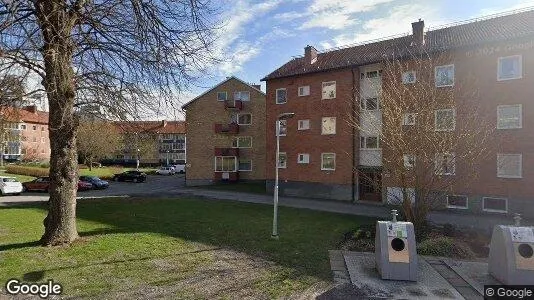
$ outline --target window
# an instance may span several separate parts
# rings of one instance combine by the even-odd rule
[[[501,105],[497,106],[497,129],[511,129],[522,128],[522,107],[521,103],[516,105]]]
[[[310,120],[299,120],[298,123],[298,130],[306,130],[310,129]]]
[[[498,69],[497,80],[500,81],[516,79],[522,78],[522,55],[514,55],[516,56],[500,57],[498,60]]]
[[[287,153],[285,152],[281,152],[280,151],[279,156],[278,168],[286,168],[287,166]]]
[[[36,125],[33,125],[32,128],[34,131],[38,128],[37,127]]]
[[[250,92],[248,91],[237,91],[239,92],[234,92],[234,100],[246,101],[250,101]]]
[[[329,82],[323,82],[322,85],[322,99],[331,99],[336,98],[336,81],[331,81]]]
[[[437,66],[435,69],[435,83],[436,87],[444,87],[453,86],[454,84],[454,66],[452,63],[451,65]]]
[[[238,148],[251,148],[252,146],[252,137],[235,137],[233,141],[233,147]]]
[[[302,86],[298,88],[298,96],[306,96],[310,95],[310,86]]]
[[[368,71],[364,73],[362,72],[360,75],[360,79],[369,78],[377,78],[382,75],[382,70],[376,70],[372,71]]]
[[[497,177],[504,178],[522,178],[522,154],[497,154]]]
[[[402,83],[405,84],[412,84],[416,82],[416,72],[414,71],[405,71],[407,72],[403,72],[402,77]]]
[[[375,136],[363,137],[364,136],[360,137],[360,148],[363,149],[379,149],[379,138]]]
[[[287,132],[287,120],[285,119],[281,120],[279,120],[279,136],[286,136]]]
[[[361,109],[364,110],[376,110],[380,108],[381,108],[379,104],[379,100],[377,97],[373,97],[371,98],[367,98],[362,101],[361,102]]]
[[[227,99],[227,92],[217,92],[217,101],[226,101]]]
[[[403,120],[402,125],[411,126],[415,125],[416,119],[416,113],[405,113],[403,116]]]
[[[322,153],[321,156],[321,170],[335,170],[335,153]]]
[[[324,135],[328,135],[335,134],[336,132],[336,117],[323,117],[322,120],[322,130],[321,134]]]
[[[304,153],[300,153],[299,152],[298,157],[297,163],[302,164],[308,164],[309,162],[309,154]]]
[[[162,146],[162,150],[171,150],[171,144],[165,143],[163,143]]]
[[[238,124],[241,125],[251,125],[251,114],[238,114],[237,121]]]
[[[22,130],[26,130],[26,125],[25,124],[21,124],[20,127]]]
[[[505,198],[489,197],[483,197],[483,211],[494,212],[500,212],[505,213],[508,211],[507,208],[507,199]]]
[[[252,171],[252,160],[250,159],[239,159],[239,166],[238,170],[241,171]]]
[[[403,157],[403,164],[406,169],[410,169],[414,168],[415,164],[415,155],[409,154],[404,154]]]
[[[455,175],[455,157],[454,153],[438,153],[435,157],[435,174],[440,175]]]
[[[276,104],[283,104],[287,102],[287,90],[284,88],[280,88],[282,89],[276,89]]]
[[[468,209],[468,197],[464,195],[447,195],[447,208],[464,209]]]
[[[41,137],[41,143],[44,143],[45,141],[45,137]]]
[[[453,109],[441,109],[439,110],[435,110],[435,131],[453,131],[455,128],[455,110]]]
[[[235,172],[236,170],[236,161],[237,163],[236,157],[226,156],[216,156],[215,159],[215,172]]]
[[[177,143],[173,143],[172,145],[172,149],[175,150],[183,150],[185,145],[185,143],[183,142],[179,142]]]

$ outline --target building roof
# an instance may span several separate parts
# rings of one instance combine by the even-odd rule
[[[10,106],[2,106],[0,109],[0,114],[1,118],[5,121],[12,122],[19,122],[41,124],[48,124],[49,118],[49,113],[44,111],[38,111],[36,106],[27,106],[22,108],[18,108]]]
[[[118,128],[121,133],[131,133],[136,132],[145,133],[168,134],[185,134],[186,130],[185,121],[169,121],[163,120],[161,121],[126,121],[112,122]]]
[[[253,86],[234,76],[230,76],[232,77],[227,77],[226,79],[215,86],[196,97],[183,105],[182,104],[182,109],[186,110],[188,105],[202,97],[213,90],[227,82],[231,80],[236,80],[241,83],[248,86],[253,89],[264,95],[266,94],[259,89]]]
[[[425,43],[422,50],[432,53],[458,48],[476,45],[526,37],[534,35],[534,8],[520,10],[454,24],[425,32]],[[409,54],[412,48],[413,38],[411,34],[379,40],[343,48],[318,53],[316,62],[312,64],[305,62],[304,57],[296,57],[262,79],[262,81],[273,79],[348,67],[370,64],[380,62],[390,55],[401,57],[405,54]]]

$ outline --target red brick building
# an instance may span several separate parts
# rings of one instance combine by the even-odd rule
[[[381,98],[383,81],[388,79],[382,75],[385,57],[394,56],[409,65],[413,52],[423,51],[432,58],[443,57],[435,60],[432,89],[437,93],[458,95],[459,87],[473,91],[472,96],[484,111],[490,112],[486,121],[496,128],[491,137],[488,158],[478,164],[476,178],[467,185],[458,184],[456,190],[444,196],[442,207],[452,210],[465,209],[475,212],[496,213],[520,212],[534,216],[534,210],[534,104],[532,100],[534,76],[534,10],[525,10],[487,17],[426,31],[423,21],[412,23],[413,33],[402,36],[319,53],[311,46],[306,46],[304,56],[293,59],[262,79],[267,83],[266,116],[266,149],[274,149],[276,141],[275,124],[278,115],[282,113],[295,113],[294,117],[286,121],[281,139],[280,190],[283,195],[312,197],[362,202],[390,203],[389,195],[398,188],[392,174],[383,173],[383,161],[390,153],[382,152],[380,125],[376,132],[351,125],[355,111],[359,111],[359,125],[381,119]],[[267,151],[266,175],[268,189],[273,190],[275,156],[273,151]],[[455,117],[462,114],[462,106],[447,109],[436,107],[436,118],[453,118],[453,124],[461,121]],[[455,164],[446,176],[458,176],[464,172],[461,162],[451,161]],[[417,78],[418,74],[406,72],[395,75],[409,83]],[[379,183],[377,187],[369,184],[369,178]]]

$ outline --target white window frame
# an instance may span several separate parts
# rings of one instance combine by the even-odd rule
[[[285,88],[278,88],[277,90],[276,88],[275,95],[275,103],[278,104],[283,104],[287,103],[288,97],[287,93],[287,89]],[[285,92],[285,101],[283,102],[279,102],[279,98],[278,96],[279,92],[280,92],[283,91]]]
[[[278,164],[278,168],[281,169],[286,169],[287,167],[287,152],[279,152]],[[285,161],[284,165],[279,164],[281,163],[280,156],[284,156],[285,158],[284,163]]]
[[[310,86],[308,85],[306,86],[299,86],[298,89],[298,96],[300,97],[309,96],[310,94]],[[301,88],[304,92],[302,94],[301,92]],[[306,92],[307,90],[307,94]]]
[[[321,153],[321,170],[326,171],[334,171],[336,168],[336,154],[334,153]],[[324,156],[326,155],[333,155],[334,161],[334,167],[332,168],[325,168],[324,165]]]
[[[510,80],[521,79],[523,78],[522,65],[522,55],[510,55],[512,56],[499,57],[497,63],[497,81],[505,81]],[[510,78],[501,78],[501,74],[502,68],[501,61],[505,59],[509,59],[512,58],[519,58],[519,73],[518,77]]]
[[[416,83],[417,80],[416,75],[416,71],[414,70],[409,70],[411,71],[406,71],[402,73],[401,78],[403,84],[412,84]],[[408,76],[409,74],[413,74],[413,81],[409,81],[406,79],[410,78]]]
[[[304,119],[302,120],[298,120],[298,130],[309,130],[310,128],[310,120],[308,119]],[[306,124],[306,126],[303,125]],[[302,124],[303,126],[300,125]]]
[[[238,159],[237,162],[238,167],[238,171],[243,172],[251,172],[253,169],[252,163],[252,159],[242,159],[245,160],[249,160],[250,162],[250,169],[246,170],[248,169],[241,169],[240,166],[239,160],[241,159]]]
[[[238,100],[241,101],[247,102],[250,101],[250,91],[235,91],[234,94],[234,101]],[[242,99],[241,95],[243,94],[248,94],[248,100],[242,100]]]
[[[405,126],[415,126],[416,122],[417,113],[405,113],[403,114],[402,125]],[[408,122],[410,116],[413,116],[413,122]]]
[[[279,135],[278,136],[282,137],[287,135],[288,128],[288,124],[287,119],[282,119],[278,121],[277,122],[278,126],[277,131],[279,131],[274,133]],[[285,123],[285,133],[281,134],[280,131],[282,123]]]
[[[507,198],[497,197],[483,197],[482,200],[482,210],[486,212],[507,213],[508,211],[508,200]],[[505,201],[505,205],[506,209],[505,210],[491,209],[486,209],[485,207],[485,203],[486,199],[500,199]]]
[[[468,209],[469,207],[469,198],[467,195],[463,195],[453,194],[451,195],[447,195],[447,200],[446,198],[447,203],[446,204],[447,208],[454,209]],[[451,196],[460,197],[464,197],[466,202],[466,205],[464,206],[450,205],[449,202],[449,197]]]
[[[252,114],[250,113],[240,113],[242,114],[237,114],[237,120],[236,120],[238,125],[246,126],[251,125],[252,125]],[[243,115],[250,115],[250,123],[240,123],[240,119],[239,121],[240,116],[242,116]]]
[[[440,153],[436,153],[434,161],[434,168],[435,168],[434,172],[436,175],[445,176],[452,176],[456,175],[456,160],[455,153]],[[445,154],[453,155],[452,156],[452,166],[453,172],[445,173],[437,172],[441,170],[441,165],[438,169],[438,159],[440,164],[442,161],[442,156]]]
[[[297,163],[300,164],[309,164],[310,159],[309,161],[310,155],[307,153],[298,153],[297,158]],[[301,161],[301,155],[303,159]]]
[[[402,160],[403,158],[403,164],[405,169],[412,169],[414,168],[416,163],[416,159],[415,155],[411,154],[404,154]],[[412,162],[410,165],[410,157]]]
[[[322,99],[323,100],[335,99],[337,96],[337,85],[336,81],[324,81],[326,82],[322,82],[322,87],[321,91]],[[334,91],[333,89],[334,95],[333,97],[325,97],[325,86],[329,86],[332,85],[333,83]]]
[[[440,87],[453,87],[455,83],[455,65],[453,64],[447,64],[449,65],[444,65],[436,66],[434,71],[434,76],[435,86],[439,88]],[[448,67],[452,67],[452,73],[453,77],[452,80],[452,84],[444,85],[438,85],[438,81],[435,79],[437,79],[438,69],[443,68],[450,68]]]
[[[497,108],[497,129],[521,129],[522,127],[522,104],[514,104],[512,105],[498,105]],[[517,127],[505,127],[500,124],[500,119],[501,121],[500,114],[500,109],[505,108],[509,108],[511,107],[519,107],[519,126]]]
[[[512,153],[498,153],[497,156],[497,177],[500,178],[523,178],[522,173],[522,154]],[[502,157],[506,157],[508,156],[512,156],[519,157],[519,169],[518,171],[519,175],[509,175],[499,174],[500,164],[500,158]]]
[[[223,172],[221,173],[230,172],[236,172],[238,169],[237,161],[237,157],[235,156],[215,156],[214,159],[214,172]],[[222,158],[223,160],[226,158],[233,158],[234,160],[234,169],[233,171],[225,170],[218,171],[217,168],[217,158]]]
[[[217,101],[222,102],[227,101],[228,99],[228,95],[226,91],[222,92],[217,92]],[[224,100],[220,100],[219,98],[219,94],[223,94],[223,93],[225,94],[225,98]]]
[[[321,135],[335,135],[337,131],[337,117],[322,117],[321,122]],[[326,119],[332,120],[333,118],[334,123],[333,128],[333,132],[327,133],[325,133],[325,131],[324,124]]]
[[[381,149],[380,146],[381,145],[379,136],[360,136],[360,150],[379,150]],[[375,148],[368,148],[367,145],[368,144],[367,141],[368,138],[376,138],[377,142],[377,147]],[[362,138],[363,140],[363,148],[362,145]]]
[[[435,115],[434,122],[434,130],[442,132],[453,131],[455,130],[456,122],[456,111],[453,107],[452,109],[440,109],[434,110],[434,117]],[[437,126],[438,114],[439,112],[443,112],[446,111],[452,111],[453,113],[453,122],[452,127],[451,129],[445,128],[447,129],[438,129]]]
[[[241,136],[237,137],[234,137],[234,141],[236,146],[232,147],[234,148],[245,149],[252,148],[253,143],[252,136]],[[244,147],[240,146],[240,140],[242,140],[243,139],[250,139],[250,147]]]

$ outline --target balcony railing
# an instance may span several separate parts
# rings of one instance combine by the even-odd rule
[[[238,157],[239,155],[239,149],[237,148],[215,148],[214,154],[216,155],[214,156],[233,156]]]
[[[242,110],[243,108],[243,102],[240,100],[226,100],[225,102],[224,100],[225,109],[236,110]]]
[[[229,124],[214,124],[214,127],[215,133],[234,134],[240,133],[239,132],[239,125],[236,123],[231,123]]]
[[[214,172],[214,180],[216,181],[220,181],[235,182],[239,180],[239,173],[236,171],[232,172]]]

